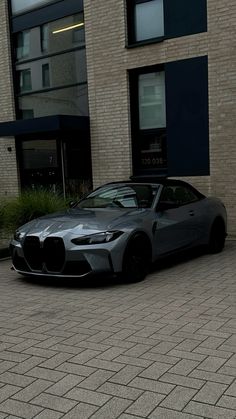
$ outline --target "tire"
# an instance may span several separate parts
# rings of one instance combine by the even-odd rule
[[[215,220],[212,226],[208,245],[208,252],[212,254],[216,254],[221,252],[223,250],[225,243],[226,234],[225,227],[223,220],[219,219]]]
[[[126,248],[123,260],[122,276],[125,281],[130,283],[139,282],[145,278],[148,273],[151,260],[150,244],[148,240],[142,234],[137,234],[131,239]]]

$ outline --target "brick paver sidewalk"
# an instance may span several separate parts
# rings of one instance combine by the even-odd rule
[[[10,270],[10,261],[0,261],[0,418],[75,419],[111,419],[115,418],[126,419],[144,418],[159,419],[236,418],[236,242],[228,242],[225,251],[219,255],[204,255],[169,267],[165,267],[150,274],[144,282],[137,284],[114,284],[108,283],[68,285],[26,281]]]

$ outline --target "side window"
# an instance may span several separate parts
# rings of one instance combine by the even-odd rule
[[[197,201],[199,199],[192,189],[187,186],[183,185],[169,185],[164,187],[161,195],[160,202],[161,203],[167,203],[174,204],[178,206],[184,205],[193,202]]]

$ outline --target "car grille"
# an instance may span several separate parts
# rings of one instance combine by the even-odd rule
[[[32,270],[42,270],[42,262],[43,264],[42,257],[42,252],[40,246],[40,242],[38,237],[30,236],[29,236],[25,238],[25,239],[23,248],[26,261]]]
[[[61,238],[55,237],[46,238],[43,243],[43,247],[41,247],[39,238],[34,236],[28,236],[25,240],[23,248],[25,258],[28,264],[32,270],[40,271],[57,272],[61,272],[63,268],[65,259],[65,249],[63,241]]]
[[[45,238],[43,249],[43,253],[44,257],[43,257],[45,264],[47,270],[51,272],[59,272],[63,269],[65,258],[65,249],[63,239],[56,237]]]

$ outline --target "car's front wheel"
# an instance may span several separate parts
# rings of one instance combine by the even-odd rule
[[[219,253],[223,250],[225,243],[226,234],[225,225],[223,221],[224,220],[218,219],[214,221],[214,222],[211,229],[209,241],[208,246],[208,252],[214,254]]]
[[[147,238],[140,234],[136,234],[130,241],[128,244],[124,254],[123,263],[122,276],[125,281],[130,282],[138,282],[143,280],[146,276],[148,272],[150,266],[151,258],[150,245]]]

